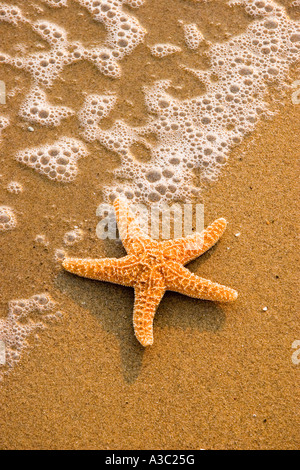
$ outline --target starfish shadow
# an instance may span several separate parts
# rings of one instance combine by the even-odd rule
[[[60,272],[55,281],[56,287],[75,303],[85,308],[100,321],[103,328],[116,336],[120,344],[121,365],[124,379],[127,383],[134,383],[139,375],[145,350],[136,339],[133,331],[132,318],[134,294],[133,289],[107,283],[81,278],[65,272]],[[220,306],[212,302],[193,299],[168,291],[163,298],[154,321],[154,335],[156,328],[165,328],[190,329],[200,331],[216,331],[222,328],[225,321],[225,315]]]
[[[185,330],[197,330],[198,332],[207,331],[215,332],[223,328],[226,318],[225,314],[220,306],[213,302],[190,298],[186,296],[172,292],[167,292],[162,300],[155,319],[154,321],[157,328],[164,328],[169,327]]]
[[[67,297],[80,306],[82,306],[98,319],[105,331],[115,335],[120,344],[121,363],[124,379],[129,383],[134,382],[138,376],[142,365],[142,360],[144,352],[144,348],[139,344],[134,335],[132,323],[132,315],[134,296],[134,290],[129,288],[104,282],[95,281],[75,276],[65,272],[60,272],[55,281],[56,285]]]

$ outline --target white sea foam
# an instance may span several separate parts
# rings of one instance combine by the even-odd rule
[[[190,49],[195,50],[199,48],[200,44],[204,41],[204,37],[202,33],[199,30],[196,24],[185,24],[183,25],[184,37],[185,41],[187,45]]]
[[[61,264],[61,263],[64,259],[66,257],[66,253],[65,250],[61,249],[56,249],[54,253],[54,260],[57,262]]]
[[[64,244],[68,246],[71,246],[77,243],[83,239],[83,232],[82,230],[77,228],[77,229],[72,230],[65,233],[63,240]]]
[[[23,186],[19,183],[15,181],[11,181],[7,186],[8,193],[9,192],[13,194],[20,194],[23,190]]]
[[[61,106],[53,106],[48,102],[46,93],[39,87],[35,85],[29,93],[20,109],[19,114],[22,118],[34,123],[37,123],[41,125],[52,126],[59,126],[62,119],[68,118],[74,114],[73,110],[67,107]]]
[[[4,319],[0,318],[0,340],[5,346],[5,359],[4,364],[0,362],[0,383],[4,377],[19,361],[23,353],[29,346],[28,339],[39,330],[45,329],[49,321],[60,319],[61,313],[56,310],[56,303],[50,298],[48,294],[38,294],[28,299],[14,300],[9,303],[8,317]],[[36,319],[36,314],[39,317]]]
[[[114,78],[120,78],[121,74],[121,68],[118,62],[133,51],[143,40],[147,31],[142,27],[134,16],[127,13],[121,8],[124,3],[134,7],[140,6],[143,2],[141,1],[108,0],[104,1],[84,0],[75,0],[81,5],[87,8],[95,21],[102,23],[105,27],[108,33],[104,45],[91,48],[85,48],[80,43],[74,44],[75,49],[72,55],[74,60],[79,60],[84,59],[90,61],[104,74]]]
[[[133,51],[133,50],[139,43],[143,41],[146,31],[134,16],[124,12],[122,8],[123,3],[132,4],[136,6],[142,2],[136,2],[120,0],[108,0],[104,1],[86,0],[77,0],[79,4],[87,8],[90,12],[95,20],[101,22],[107,28],[108,34],[106,41],[106,45],[112,49],[117,60],[119,60]]]
[[[109,130],[101,130],[101,120],[108,115],[117,101],[117,95],[89,95],[78,114],[81,136],[89,142],[97,140],[120,156],[122,165],[115,171],[116,179],[124,182],[107,189],[106,195],[113,197],[120,192],[139,202],[187,199],[198,193],[192,182],[195,169],[201,175],[202,181],[216,179],[220,171],[227,161],[231,149],[240,142],[247,133],[252,131],[261,117],[272,114],[266,100],[269,83],[283,89],[290,67],[299,57],[300,31],[299,24],[288,17],[285,9],[272,0],[228,0],[231,5],[244,5],[246,12],[254,18],[244,33],[219,44],[209,44],[210,68],[205,70],[195,69],[181,65],[187,72],[194,75],[207,86],[205,94],[191,99],[181,100],[175,98],[167,91],[172,83],[167,80],[157,82],[145,88],[145,98],[150,117],[146,126],[134,128],[121,121],[116,121]],[[95,21],[103,24],[108,32],[104,45],[89,47],[76,43],[70,43],[65,29],[42,19],[32,24],[32,29],[49,43],[50,51],[31,54],[15,58],[0,53],[0,62],[8,63],[31,72],[35,85],[20,110],[21,117],[43,124],[59,125],[61,120],[73,112],[65,107],[51,107],[41,86],[50,87],[65,66],[84,59],[93,62],[102,73],[118,79],[121,74],[120,60],[133,51],[144,38],[146,32],[135,16],[124,11],[123,4],[138,8],[144,1],[106,0],[75,0],[88,10]],[[48,148],[21,151],[16,158],[50,178],[63,182],[73,180],[77,173],[76,158],[71,155],[66,165],[57,164],[55,157],[49,159]],[[204,37],[195,23],[182,24],[184,41],[190,49],[197,49]],[[136,160],[131,150],[133,144],[144,144],[149,150],[151,159],[147,163]],[[151,50],[160,57],[179,49],[171,44],[156,44]],[[2,4],[3,19],[12,18],[12,7]],[[63,138],[54,144],[59,156],[66,150]],[[147,139],[149,132],[157,136],[157,143],[154,147]],[[13,14],[21,21],[26,21],[20,10],[16,9]]]
[[[8,3],[1,2],[0,5],[0,21],[3,21],[16,25],[20,22],[26,22],[26,20],[22,13],[21,9],[17,6],[6,4]]]
[[[14,57],[4,53],[0,53],[0,64],[8,64],[30,73],[34,82],[40,86],[51,87],[65,67],[80,60],[86,60],[91,62],[104,74],[113,78],[121,78],[121,68],[118,62],[133,51],[139,43],[143,41],[146,31],[139,23],[135,17],[123,11],[122,5],[126,3],[136,8],[144,2],[138,1],[107,0],[107,2],[91,0],[76,0],[79,4],[88,9],[95,21],[103,23],[107,30],[107,37],[103,45],[95,47],[84,47],[80,42],[72,43],[67,40],[67,32],[61,27],[46,20],[40,20],[30,25],[32,29],[51,46],[50,51],[32,53],[24,56]],[[20,9],[0,2],[0,21],[8,21],[14,24],[21,20],[27,22]]]
[[[78,114],[80,125],[83,130],[82,135],[84,139],[88,141],[92,141],[96,140],[99,128],[99,124],[103,118],[107,117],[110,111],[111,111],[117,100],[115,95],[90,95],[86,97],[86,98],[83,106]]]
[[[42,0],[42,2],[47,4],[49,6],[58,8],[60,7],[67,6],[68,0]]]
[[[133,8],[138,8],[143,5],[146,1],[147,0],[124,0],[122,3],[129,6]]]
[[[279,89],[284,89],[289,72],[289,67],[300,58],[300,31],[299,24],[288,17],[284,8],[273,1],[235,1],[245,6],[246,10],[254,19],[244,33],[221,44],[210,45],[211,67],[205,71],[184,67],[188,72],[193,74],[207,86],[205,94],[191,99],[181,100],[174,98],[168,91],[171,81],[159,81],[145,88],[146,102],[149,112],[156,117],[149,119],[148,125],[138,128],[132,128],[119,120],[108,130],[98,129],[97,138],[103,145],[119,154],[122,162],[114,174],[123,182],[112,188],[107,188],[107,196],[115,197],[117,193],[124,193],[137,202],[158,201],[178,199],[188,199],[198,192],[192,185],[193,171],[197,169],[201,173],[202,180],[216,180],[220,171],[226,163],[231,149],[242,141],[243,137],[254,129],[261,117],[271,115],[271,111],[266,100],[269,85],[275,85]],[[148,144],[151,150],[151,160],[147,163],[142,163],[135,160],[130,148],[134,143],[143,142],[150,132],[155,134],[158,140],[155,147]]]
[[[26,165],[31,168],[35,169],[39,173],[46,176],[51,180],[68,183],[74,180],[78,172],[77,161],[88,154],[86,147],[81,141],[73,138],[64,137],[54,143],[23,150],[17,153],[16,157],[17,161]]]
[[[2,116],[0,116],[0,142],[1,144],[1,140],[2,132],[9,126],[10,122],[9,118]]]
[[[66,32],[61,28],[47,21],[38,21],[32,25],[32,29],[44,39],[51,47],[50,51],[37,52],[23,56],[13,57],[7,54],[0,53],[0,64],[7,64],[23,70],[29,73],[36,84],[43,85],[47,87],[51,87],[56,77],[57,79],[65,66],[70,64],[73,61],[68,50],[69,45],[66,38]]]
[[[155,45],[150,47],[151,54],[156,57],[161,58],[171,55],[178,52],[181,52],[181,48],[172,44],[168,43],[160,43],[159,44],[155,44]]]
[[[0,206],[0,233],[6,231],[14,229],[16,227],[17,223],[16,217],[12,208],[5,206]]]

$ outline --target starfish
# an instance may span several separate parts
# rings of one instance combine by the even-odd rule
[[[234,301],[237,297],[237,292],[230,288],[199,277],[183,266],[204,253],[216,243],[225,230],[227,223],[224,218],[220,218],[202,232],[193,234],[186,237],[163,241],[157,241],[148,236],[141,228],[128,203],[119,196],[114,203],[120,237],[128,255],[121,258],[86,259],[70,258],[65,258],[62,265],[67,271],[86,278],[110,282],[134,288],[135,296],[133,319],[134,330],[137,340],[144,346],[153,345],[153,320],[159,304],[166,290],[177,292],[195,298],[223,302]]]

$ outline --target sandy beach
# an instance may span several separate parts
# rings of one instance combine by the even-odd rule
[[[150,85],[157,80],[171,80],[172,95],[179,100],[186,100],[205,93],[205,85],[178,65],[201,68],[208,66],[207,45],[201,45],[196,53],[186,47],[179,22],[196,23],[209,42],[222,42],[243,33],[253,19],[238,4],[233,12],[225,1],[147,0],[139,9],[123,6],[125,13],[134,15],[147,31],[146,40],[120,62],[122,77],[115,80],[103,74],[88,61],[80,61],[65,68],[47,91],[47,97],[53,105],[71,107],[76,113],[56,127],[42,126],[21,118],[18,111],[32,84],[30,73],[0,61],[0,79],[6,83],[7,102],[0,105],[0,115],[9,116],[10,124],[0,135],[0,205],[13,208],[17,223],[15,229],[0,232],[0,320],[6,319],[11,301],[45,293],[53,299],[61,316],[45,322],[45,329],[36,331],[26,339],[28,347],[0,384],[0,450],[57,449],[179,449],[186,450],[213,449],[271,449],[294,450],[299,448],[299,364],[292,360],[294,342],[299,339],[298,288],[298,225],[300,104],[292,96],[295,88],[286,88],[281,95],[274,85],[269,87],[266,101],[274,112],[273,117],[262,118],[230,153],[228,161],[215,181],[203,186],[196,173],[194,184],[201,190],[195,201],[204,203],[205,227],[221,216],[229,221],[227,230],[215,247],[187,266],[191,271],[237,290],[240,295],[235,303],[223,304],[193,299],[170,291],[164,296],[154,320],[155,345],[145,349],[135,339],[132,325],[133,289],[76,277],[64,271],[58,258],[61,249],[72,256],[85,258],[120,257],[126,253],[119,241],[98,239],[96,229],[99,219],[95,210],[105,198],[104,188],[115,183],[114,169],[120,167],[121,157],[97,141],[84,143],[90,154],[78,161],[78,174],[70,184],[54,181],[16,160],[15,154],[25,148],[34,148],[65,136],[80,139],[78,114],[88,94],[116,93],[120,100],[100,125],[103,130],[110,129],[116,120],[123,120],[131,127],[146,125],[148,113],[141,85]],[[52,8],[43,1],[10,1],[32,22],[42,17],[67,29],[70,39],[88,45],[104,41],[106,33],[103,25],[94,21],[87,9],[73,0],[68,7]],[[1,52],[11,56],[21,54],[15,44],[24,44],[24,55],[47,47],[26,22],[16,25],[0,21]],[[183,50],[160,60],[149,53],[149,44],[173,42]],[[279,2],[292,20],[300,19],[299,7],[287,0]],[[81,240],[69,246],[63,242],[65,234],[76,228],[82,232]],[[290,69],[286,83],[290,85],[300,78],[296,62]],[[20,183],[22,191],[17,194],[6,189],[12,181]],[[153,135],[148,137],[151,145],[157,138]]]

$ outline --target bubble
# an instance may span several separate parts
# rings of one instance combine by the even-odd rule
[[[276,29],[278,26],[278,22],[273,20],[269,20],[265,22],[264,25],[267,29]]]
[[[43,126],[60,126],[62,119],[66,119],[74,114],[74,111],[67,107],[61,106],[56,106],[50,105],[47,99],[46,93],[39,87],[35,85],[29,93],[20,109],[19,114],[20,117],[27,120],[31,122],[37,123]]]
[[[148,196],[148,199],[149,201],[154,203],[155,202],[159,202],[161,198],[160,194],[159,194],[156,192],[152,191]]]
[[[291,42],[294,43],[300,42],[300,33],[294,33],[296,34],[292,34],[290,37]]]
[[[245,76],[253,74],[253,69],[252,69],[249,67],[241,67],[239,71],[240,75]]]
[[[160,180],[161,178],[161,174],[160,170],[152,169],[154,170],[149,171],[146,175],[147,180],[152,183]]]
[[[58,141],[51,145],[51,144],[24,150],[17,153],[16,160],[34,169],[39,173],[48,177],[49,179],[66,183],[73,181],[76,177],[78,172],[77,164],[77,160],[84,157],[88,154],[86,147],[82,142],[76,139],[64,137]],[[68,153],[68,158],[64,155]]]
[[[122,8],[123,2],[119,1],[113,6],[107,3],[108,7],[107,12],[104,3],[101,8],[95,6],[95,1],[78,0],[78,3],[89,10],[95,21],[102,22],[107,30],[107,35],[104,45],[100,47],[85,47],[78,42],[72,43],[68,41],[66,30],[46,20],[41,20],[31,24],[22,14],[18,7],[12,7],[6,4],[0,5],[0,21],[8,21],[16,25],[20,21],[27,22],[37,34],[51,46],[50,51],[41,53],[31,53],[13,58],[6,54],[0,55],[0,62],[11,65],[19,69],[23,69],[31,75],[35,84],[40,86],[51,87],[54,80],[58,78],[64,67],[80,60],[87,60],[93,63],[103,74],[116,79],[121,77],[121,68],[117,62],[130,53],[143,41],[146,31],[139,23],[134,16],[124,12]],[[67,5],[67,0],[42,0],[51,7],[62,7]]]
[[[181,52],[181,48],[177,46],[167,43],[164,43],[160,44],[156,44],[151,47],[150,48],[151,55],[155,56],[153,57],[163,58],[170,55],[180,52]]]
[[[8,314],[6,318],[0,318],[0,339],[5,343],[5,364],[0,366],[0,382],[3,380],[5,375],[18,363],[24,352],[29,346],[28,338],[35,334],[36,338],[39,330],[46,328],[50,321],[56,320],[62,316],[61,312],[56,312],[56,304],[48,294],[41,293],[27,299],[20,299],[9,302]]]
[[[49,241],[47,239],[45,235],[39,234],[41,235],[37,235],[34,241],[39,244],[44,246],[48,246],[49,245]]]
[[[230,91],[233,93],[238,93],[240,90],[239,86],[235,85],[231,85],[230,87]]]
[[[75,229],[66,233],[63,238],[63,241],[65,245],[71,246],[78,242],[82,240],[83,236],[83,231],[79,229]]]
[[[267,71],[269,74],[274,76],[278,75],[279,71],[278,69],[273,67],[269,67]]]
[[[13,181],[11,181],[7,186],[8,193],[9,192],[13,194],[19,194],[23,191],[23,187],[20,183]]]
[[[19,22],[25,22],[26,20],[22,13],[21,9],[18,6],[10,5],[6,3],[1,3],[0,6],[0,21],[4,21],[12,24],[16,26]]]
[[[16,218],[13,211],[10,207],[4,206],[0,206],[0,232],[11,230],[15,228],[17,224]]]
[[[43,2],[52,7],[58,7],[56,8],[67,6],[67,1],[69,0],[42,0]]]
[[[2,132],[8,127],[10,123],[9,119],[3,116],[0,116],[0,144],[1,142]]]
[[[174,174],[173,171],[172,171],[168,169],[167,169],[165,170],[164,170],[162,174],[163,174],[163,176],[167,178],[171,178]]]
[[[55,261],[60,262],[64,260],[66,256],[66,252],[62,249],[56,249],[54,255],[54,257]]]
[[[80,124],[83,130],[82,134],[86,141],[92,141],[96,140],[98,135],[99,129],[99,124],[101,120],[108,116],[116,102],[116,95],[90,95],[86,98],[83,106],[79,112],[78,116]]]
[[[196,24],[186,24],[183,26],[184,34],[184,39],[187,46],[189,48],[192,50],[195,50],[199,48],[200,44],[204,41],[204,37],[202,33],[199,30]]]
[[[170,105],[170,103],[166,100],[160,100],[158,104],[160,108],[168,108]]]
[[[260,2],[255,4],[244,0],[234,2],[243,5],[248,13],[255,17],[242,35],[234,37],[227,42],[210,44],[210,69],[206,71],[182,67],[205,84],[206,90],[204,95],[184,100],[177,99],[168,92],[171,82],[165,79],[144,87],[146,104],[151,117],[150,123],[140,128],[133,128],[118,121],[109,131],[100,131],[97,138],[105,147],[117,152],[121,159],[121,164],[114,175],[124,181],[124,185],[118,184],[118,192],[130,192],[136,202],[168,201],[189,198],[193,196],[193,170],[200,170],[200,181],[214,181],[228,160],[230,149],[240,143],[245,135],[253,130],[258,120],[263,116],[271,115],[270,109],[265,99],[269,84],[273,83],[280,88],[288,74],[288,67],[297,61],[296,48],[290,45],[298,42],[299,26],[287,16],[285,9],[274,2]],[[150,144],[150,160],[137,160],[129,151],[142,136],[154,133],[157,141]],[[190,29],[183,25],[186,43],[191,48],[198,48],[200,43],[188,44],[187,32],[197,32],[196,25]],[[164,50],[164,44],[156,44],[156,54],[161,55]],[[107,188],[107,195],[117,192],[115,188]],[[199,34],[199,41],[204,41],[203,36]]]

